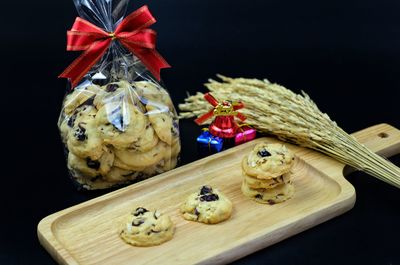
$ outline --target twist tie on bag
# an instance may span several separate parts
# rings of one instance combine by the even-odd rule
[[[110,32],[112,33],[109,33],[109,35],[113,41],[114,40],[116,39],[116,36],[114,32]]]
[[[170,66],[160,54],[156,50],[156,32],[148,28],[157,21],[150,12],[147,6],[143,6],[123,19],[114,32],[107,32],[84,19],[77,17],[73,25],[71,30],[67,32],[67,51],[84,51],[81,55],[70,64],[59,77],[62,78],[69,78],[73,88],[77,85],[82,78],[101,58],[105,53],[113,40],[117,40],[137,57],[144,64],[157,80],[160,80],[160,70],[164,68],[169,68]]]

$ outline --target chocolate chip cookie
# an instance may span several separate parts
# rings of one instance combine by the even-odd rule
[[[191,221],[195,221],[200,222],[207,224],[213,224],[221,222],[228,219],[231,215],[233,207],[231,201],[221,192],[217,189],[214,189],[210,186],[202,186],[198,191],[188,196],[185,202],[181,205],[180,210],[182,214],[184,219]]]
[[[150,211],[142,207],[139,207],[128,216],[125,221],[119,235],[125,242],[131,245],[141,247],[146,247],[159,245],[163,243],[172,239],[175,230],[175,226],[171,220],[170,217],[164,214],[157,210],[153,211]]]
[[[269,179],[278,177],[284,174],[289,172],[293,164],[294,158],[293,154],[289,151],[285,145],[281,144],[273,144],[261,143],[256,145],[254,149],[248,155],[243,158],[242,163],[242,168],[245,173],[250,176],[255,177],[259,179]]]
[[[254,189],[249,187],[245,180],[243,180],[241,188],[243,194],[252,199],[260,203],[268,204],[272,205],[278,203],[284,202],[292,197],[294,193],[294,185],[290,182],[286,184],[281,184],[271,189]]]

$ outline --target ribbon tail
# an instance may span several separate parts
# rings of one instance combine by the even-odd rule
[[[244,104],[242,102],[238,102],[234,104],[233,105],[233,109],[236,110],[244,108]]]
[[[203,124],[204,122],[212,117],[213,117],[214,111],[214,109],[211,110],[207,113],[203,115],[196,119],[195,118],[195,122],[199,125]]]
[[[106,51],[110,45],[111,39],[104,39],[95,42],[89,46],[87,50],[83,53],[68,66],[64,71],[64,72],[59,75],[59,78],[69,78],[73,89],[77,85],[84,75],[99,61]]]
[[[246,116],[241,113],[239,113],[235,116],[237,117],[242,121],[244,121],[248,118]]]
[[[209,93],[206,93],[204,96],[205,99],[214,107],[216,107],[218,105],[218,101]]]
[[[128,46],[130,45],[124,45],[130,50],[131,50],[134,55],[140,59],[140,60],[153,75],[159,82],[161,78],[160,73],[161,69],[165,68],[169,68],[171,67],[166,61],[155,49],[139,48],[135,48]],[[121,41],[123,44],[127,44],[125,42]]]

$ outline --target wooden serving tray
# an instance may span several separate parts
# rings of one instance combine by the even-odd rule
[[[272,138],[261,138],[205,158],[136,184],[121,189],[53,214],[43,219],[38,226],[38,236],[41,243],[59,264],[220,264],[227,263],[266,247],[350,210],[354,205],[356,197],[354,187],[343,177],[344,165],[326,156],[311,150],[288,144],[289,149],[294,152],[298,159],[294,166],[294,183],[296,191],[294,197],[286,202],[272,206],[257,203],[244,196],[240,189],[242,179],[240,162],[243,156],[249,152],[255,144],[263,141],[278,142]],[[144,248],[129,246],[118,237],[119,226],[124,216],[140,205],[150,209],[159,209],[170,216],[176,225],[176,232],[173,239],[159,246]],[[179,206],[188,195],[204,184],[209,184],[220,189],[232,200],[234,207],[233,214],[229,220],[215,225],[207,225],[184,220],[179,213]],[[397,153],[400,147],[400,131],[388,125],[381,124],[353,134],[359,141],[375,151],[387,156]]]

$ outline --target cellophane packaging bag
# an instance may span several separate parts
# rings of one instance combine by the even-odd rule
[[[177,166],[180,150],[180,141],[177,114],[170,96],[162,84],[135,53],[130,50],[114,37],[113,33],[124,18],[128,1],[120,0],[73,0],[80,17],[96,26],[111,36],[109,46],[94,65],[84,73],[76,84],[70,80],[59,118],[58,125],[65,148],[67,164],[72,180],[81,188],[91,190],[109,188],[139,181],[172,169]]]

